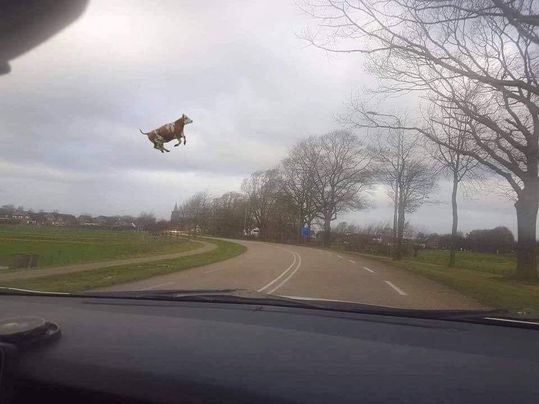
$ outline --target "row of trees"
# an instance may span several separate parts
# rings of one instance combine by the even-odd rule
[[[426,233],[418,231],[412,226],[406,226],[406,241],[405,250],[408,255],[414,254],[420,249],[438,249],[449,250],[455,246],[459,250],[465,250],[485,253],[504,254],[513,252],[515,247],[515,240],[513,234],[507,227],[499,226],[492,229],[475,229],[465,235],[459,232],[455,235],[451,234]],[[362,227],[344,222],[340,222],[334,229],[334,241],[343,247],[351,250],[375,254],[390,254],[392,246],[388,242],[392,237],[393,228],[388,224],[369,225]]]
[[[401,259],[407,224],[406,215],[414,211],[425,201],[436,184],[440,169],[445,167],[438,162],[439,152],[418,145],[418,136],[412,136],[401,130],[387,131],[366,145],[357,135],[341,130],[321,136],[307,138],[297,143],[276,168],[256,172],[242,182],[242,193],[229,192],[218,198],[213,198],[204,193],[196,194],[179,207],[181,221],[192,228],[197,226],[203,231],[219,235],[238,236],[247,229],[259,228],[262,238],[279,240],[299,239],[302,226],[315,226],[322,229],[322,241],[327,247],[331,242],[331,223],[341,214],[348,211],[362,209],[372,204],[369,193],[374,184],[385,184],[394,204],[393,238],[391,251],[395,259]]]
[[[447,163],[446,168],[453,176],[455,195],[460,179],[477,163],[505,181],[515,205],[518,225],[517,277],[524,279],[538,279],[535,254],[537,213],[539,204],[539,84],[538,80],[539,58],[539,2],[532,0],[304,0],[303,9],[313,17],[315,29],[305,31],[305,39],[315,46],[331,52],[363,55],[369,70],[378,76],[380,85],[367,96],[359,96],[351,102],[349,113],[343,118],[350,126],[398,131],[416,134],[438,148],[440,160]],[[402,114],[388,109],[388,104],[373,103],[372,99],[415,92],[420,106],[405,119]],[[396,199],[401,197],[395,192]]]
[[[349,127],[376,129],[379,140],[366,145],[349,132],[341,131],[319,137],[311,137],[297,144],[277,169],[254,173],[241,187],[245,195],[236,195],[237,203],[244,206],[243,228],[255,225],[267,236],[284,235],[296,232],[302,224],[319,223],[324,230],[324,242],[329,245],[331,223],[340,213],[368,205],[368,189],[376,182],[385,183],[394,205],[393,235],[395,259],[400,257],[407,216],[421,205],[435,185],[437,174],[446,173],[453,182],[452,201],[453,221],[449,264],[453,265],[458,232],[457,195],[460,184],[483,173],[495,174],[505,181],[515,202],[518,228],[517,278],[537,279],[535,246],[537,213],[539,202],[539,88],[537,77],[539,54],[539,2],[527,0],[306,0],[304,10],[315,18],[316,29],[305,33],[305,38],[314,45],[329,51],[365,55],[368,69],[380,78],[380,87],[352,100],[342,122]],[[387,104],[372,101],[409,92],[417,92],[418,110],[406,115],[388,109]],[[226,228],[224,223],[217,225],[214,207],[203,216],[219,229]]]
[[[185,222],[199,226],[204,230],[216,234],[228,235],[232,233],[239,234],[246,229],[258,228],[264,237],[272,239],[299,238],[301,226],[319,224],[323,229],[323,239],[325,246],[330,244],[331,222],[336,219],[338,214],[367,206],[367,191],[375,181],[376,169],[372,154],[364,143],[355,135],[347,131],[336,131],[323,136],[310,137],[300,142],[291,149],[288,155],[277,168],[256,172],[244,180],[242,186],[243,194],[227,193],[218,198],[211,198],[205,193],[196,194],[179,207],[180,215]]]

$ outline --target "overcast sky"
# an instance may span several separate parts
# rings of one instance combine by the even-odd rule
[[[11,203],[35,209],[54,210],[76,214],[138,214],[143,210],[168,218],[175,201],[181,202],[197,191],[207,191],[215,195],[240,188],[241,180],[253,171],[272,167],[286,154],[287,148],[303,137],[340,128],[334,117],[342,111],[352,92],[376,80],[363,71],[361,56],[328,54],[308,46],[297,36],[308,21],[292,0],[273,1],[207,1],[91,0],[88,9],[78,21],[39,47],[13,61],[11,73],[0,78],[0,204]],[[461,198],[461,226],[462,231],[504,225],[514,230],[516,221],[513,204],[493,191],[490,184],[483,191]],[[444,232],[450,231],[450,186],[443,181],[432,201],[410,217],[411,223],[425,230]],[[184,112],[195,121],[186,128],[187,146],[171,147],[171,153],[160,154],[138,130],[147,131],[179,118]],[[376,207],[339,218],[358,224],[377,223],[391,220],[391,206],[382,189],[373,194]]]

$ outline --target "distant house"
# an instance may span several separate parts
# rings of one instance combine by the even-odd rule
[[[42,212],[37,212],[39,213],[30,213],[29,216],[29,224],[38,225],[42,225],[46,224],[46,213]]]
[[[79,223],[77,218],[73,215],[69,214],[65,214],[54,212],[44,213],[44,218],[45,220],[44,224],[55,226],[75,226]]]
[[[92,216],[88,215],[79,215],[77,219],[79,225],[90,225],[94,224],[94,222]]]
[[[15,209],[4,207],[0,209],[0,223],[17,224],[27,224],[30,218],[29,214],[23,210],[19,208]]]
[[[12,213],[12,219],[18,223],[27,223],[29,216],[25,211],[21,210],[18,209]]]
[[[440,237],[438,234],[434,233],[434,234],[429,235],[427,239],[425,241],[425,247],[429,249],[438,249],[440,246]]]
[[[109,219],[108,217],[101,215],[94,218],[94,223],[98,224],[99,225],[105,225],[110,224]]]
[[[64,226],[76,226],[78,225],[78,221],[76,217],[74,215],[70,214],[57,214],[58,218],[62,222]]]
[[[132,216],[127,215],[119,216],[99,216],[94,218],[90,215],[84,214],[77,217],[71,214],[60,213],[56,211],[52,212],[48,212],[40,211],[41,212],[26,211],[21,208],[16,208],[12,205],[5,205],[0,207],[0,224],[18,224],[60,226],[71,227],[79,226],[100,228],[122,230],[132,230],[136,229],[136,219]]]

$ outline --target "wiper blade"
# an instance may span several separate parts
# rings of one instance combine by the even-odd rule
[[[367,314],[378,314],[408,317],[415,317],[433,319],[467,319],[499,315],[506,312],[498,310],[435,310],[407,309],[332,300],[282,296],[264,293],[243,289],[224,289],[218,290],[213,289],[209,290],[167,290],[135,291],[103,292],[93,292],[88,296],[99,297],[130,298],[139,299],[182,301],[221,302],[278,305],[311,308]]]
[[[230,303],[249,304],[268,305],[309,308],[324,308],[324,306],[311,302],[304,302],[300,300],[257,292],[243,289],[226,289],[214,290],[163,290],[141,291],[97,292],[85,293],[84,296],[114,298],[141,299],[156,300],[183,301],[217,303]]]
[[[69,293],[41,291],[7,287],[0,287],[0,294],[9,295],[49,296],[90,297],[126,299],[140,299],[174,301],[218,303],[227,303],[261,305],[318,309],[331,311],[390,316],[465,322],[524,328],[539,329],[539,321],[532,319],[511,317],[509,311],[505,310],[440,310],[406,309],[331,300],[281,296],[262,293],[243,289],[179,290],[125,291]]]

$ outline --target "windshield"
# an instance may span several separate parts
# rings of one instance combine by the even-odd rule
[[[0,287],[38,291],[81,293],[141,291],[246,290],[257,296],[273,295],[306,301],[337,301],[403,309],[440,310],[506,310],[507,316],[539,318],[537,219],[539,200],[539,87],[537,79],[539,60],[539,4],[531,0],[503,3],[466,2],[467,7],[455,7],[453,2],[304,0],[201,2],[183,1],[81,0],[63,8],[44,5],[27,8],[0,5],[0,71]]]

